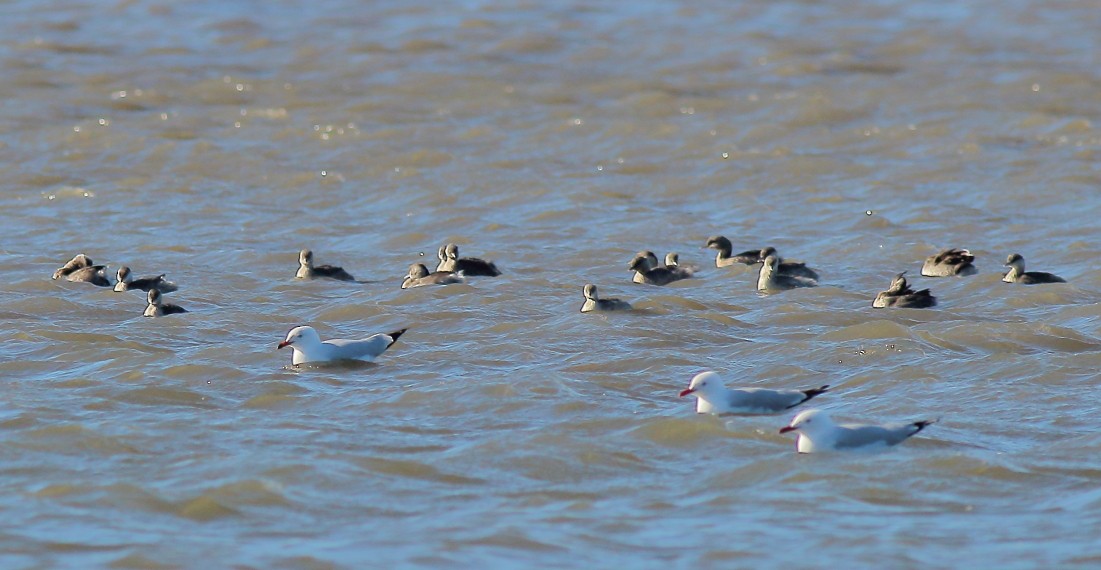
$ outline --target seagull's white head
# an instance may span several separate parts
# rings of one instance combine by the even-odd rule
[[[303,349],[320,343],[320,338],[315,329],[309,326],[299,326],[290,330],[287,335],[285,340],[277,346],[278,350],[288,346],[295,348]]]
[[[832,429],[835,425],[830,417],[826,412],[816,409],[811,409],[800,412],[792,419],[788,426],[780,429],[779,433],[800,432],[809,436],[816,433],[820,433]]]
[[[695,393],[699,397],[722,391],[725,387],[718,374],[712,371],[705,371],[694,376],[691,381],[688,388],[680,392],[679,396],[684,397]]]

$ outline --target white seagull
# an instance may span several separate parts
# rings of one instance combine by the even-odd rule
[[[688,388],[680,392],[680,397],[694,395],[697,399],[696,412],[703,414],[770,414],[782,412],[795,407],[827,391],[829,386],[825,385],[815,389],[799,390],[776,390],[760,388],[745,388],[727,389],[716,373],[711,371],[705,371],[693,377]]]
[[[796,446],[798,453],[813,453],[817,452],[860,448],[893,446],[904,441],[939,420],[929,420],[906,423],[901,422],[881,425],[861,424],[836,424],[825,411],[813,409],[801,412],[794,417],[788,426],[780,429],[780,433],[798,432]]]
[[[369,362],[380,355],[395,342],[408,329],[403,329],[387,334],[376,334],[362,340],[341,339],[321,340],[317,332],[311,326],[298,326],[289,331],[285,340],[278,345],[278,349],[289,347],[293,348],[292,364],[297,365],[305,363],[331,362],[342,360],[359,360]]]

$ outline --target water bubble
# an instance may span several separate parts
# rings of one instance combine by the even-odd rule
[[[1032,83],[1031,90],[1034,92],[1039,92],[1040,90],[1040,85],[1036,83],[1034,83],[1033,85]]]
[[[237,121],[234,122],[234,127],[237,128],[241,128],[241,122]]]
[[[723,152],[722,151],[721,156],[724,159],[728,159],[729,157],[729,153],[727,152]]]
[[[872,216],[874,213],[874,211],[872,210],[866,210],[865,214],[868,216]]]
[[[328,174],[327,170],[322,170],[321,172],[320,170],[320,174],[322,177],[326,177]]]

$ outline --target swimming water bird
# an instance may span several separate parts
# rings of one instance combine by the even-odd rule
[[[770,255],[764,259],[759,275],[757,286],[758,291],[778,291],[806,287],[814,287],[818,284],[813,280],[795,276],[782,274],[777,271],[779,262],[776,256]]]
[[[763,260],[770,256],[775,256],[778,262],[777,269],[779,274],[802,278],[811,280],[818,281],[819,275],[814,269],[807,267],[805,263],[799,262],[786,261],[779,255],[774,247],[769,246],[760,250],[759,256],[759,260]]]
[[[147,294],[147,300],[148,304],[144,312],[144,317],[156,317],[173,314],[184,313],[188,312],[186,309],[174,304],[164,302],[162,298],[161,292],[154,288],[149,290]]]
[[[438,250],[437,256],[439,261],[435,270],[437,272],[445,271],[448,263],[448,259],[446,253],[446,246],[441,246]]]
[[[444,252],[446,259],[442,260],[440,264],[437,268],[437,272],[446,272],[461,273],[465,276],[498,276],[502,273],[493,262],[488,261],[478,258],[459,258],[458,246],[454,243],[450,243],[445,246]]]
[[[1025,272],[1025,259],[1019,254],[1015,253],[1008,256],[1005,266],[1010,268],[1008,272],[1004,275],[1002,281],[1009,283],[1030,284],[1059,283],[1065,283],[1066,280],[1056,275],[1045,272]]]
[[[148,291],[155,288],[161,292],[166,293],[176,291],[178,288],[176,284],[165,279],[166,274],[162,274],[154,277],[132,278],[130,267],[122,266],[117,271],[117,280],[114,286],[114,291],[119,292],[131,290],[137,290]]]
[[[798,413],[786,427],[780,429],[779,433],[798,432],[796,446],[798,453],[811,453],[838,450],[894,446],[904,441],[938,420],[933,420],[879,425],[863,424],[836,424],[825,411],[812,409]]]
[[[52,278],[55,280],[68,275],[77,270],[83,268],[90,267],[94,265],[93,261],[87,256],[82,253],[76,255],[53,273]]]
[[[356,279],[341,267],[329,265],[323,265],[315,266],[313,262],[313,252],[309,249],[301,249],[299,258],[300,266],[296,274],[296,278],[303,279],[326,278],[343,281],[353,281]]]
[[[921,275],[929,277],[964,276],[976,274],[978,269],[972,264],[975,258],[967,249],[952,248],[928,257],[924,262],[921,271]]]
[[[724,267],[736,264],[740,264],[751,265],[757,263],[762,259],[760,256],[760,249],[749,250],[735,255],[732,252],[733,246],[729,239],[723,236],[710,236],[705,244],[706,248],[714,249],[718,251],[716,258],[716,267]]]
[[[743,388],[727,389],[716,372],[706,371],[693,376],[688,388],[679,392],[681,398],[691,395],[697,397],[696,412],[702,414],[769,414],[782,412],[802,404],[819,395],[828,391],[829,385],[824,385],[818,388],[802,390],[776,390],[760,388]]]
[[[604,311],[627,310],[633,309],[630,304],[617,298],[601,299],[598,295],[596,286],[592,284],[585,284],[583,291],[585,300],[579,312]]]
[[[395,343],[407,329],[403,329],[387,334],[376,334],[364,339],[357,340],[341,339],[321,340],[316,330],[309,326],[298,326],[289,331],[284,341],[280,342],[276,348],[292,347],[292,365],[331,362],[343,360],[357,360],[369,362],[379,356]]]
[[[421,264],[414,264],[410,266],[409,271],[401,286],[402,289],[412,288],[430,285],[444,285],[458,283],[464,282],[463,274],[443,271],[439,271],[430,273],[425,265]]]
[[[628,267],[630,270],[635,271],[634,282],[655,285],[666,285],[672,282],[689,278],[693,275],[693,271],[686,268],[677,266],[667,267],[665,266],[651,267],[651,260],[647,257],[635,255]]]
[[[647,271],[655,268],[659,266],[657,257],[652,251],[644,250],[637,253],[633,259],[629,262],[629,266],[635,263],[635,259],[641,259],[645,262],[643,265]],[[644,276],[640,273],[636,272],[632,279],[633,282],[638,283],[644,283]]]
[[[877,294],[871,305],[875,308],[895,307],[904,308],[928,308],[936,305],[936,299],[928,289],[915,292],[908,284],[904,276],[905,271],[896,275],[888,289]]]

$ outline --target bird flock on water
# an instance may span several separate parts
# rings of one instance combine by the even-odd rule
[[[797,413],[779,433],[797,433],[796,450],[801,453],[894,446],[916,434],[938,420],[927,420],[878,425],[837,423],[823,410],[809,409]],[[716,372],[705,371],[695,375],[679,397],[696,397],[696,413],[724,415],[781,414],[830,391],[828,385],[804,389],[771,389],[756,387],[727,388]],[[119,267],[112,282],[104,265],[97,265],[81,252],[55,271],[52,278],[113,288],[115,292],[146,291],[145,317],[160,317],[189,311],[164,300],[163,295],[179,290],[176,284],[166,279],[166,274],[135,278],[127,266]],[[715,267],[759,264],[757,290],[770,293],[819,285],[819,272],[801,262],[784,260],[772,246],[735,253],[730,239],[720,235],[708,238],[704,247],[716,250]],[[371,362],[394,344],[408,329],[357,339],[322,339],[312,326],[295,326],[276,348],[292,348],[292,366],[352,360]],[[438,264],[433,272],[420,262],[411,265],[401,284],[401,289],[466,282],[468,277],[495,277],[502,274],[495,263],[477,258],[459,258],[458,246],[452,242],[438,249]],[[680,263],[678,253],[669,253],[661,264],[653,251],[640,251],[627,263],[634,283],[662,286],[693,277],[697,269]],[[903,271],[895,275],[887,289],[878,293],[872,302],[873,308],[931,308],[938,303],[928,288],[916,291],[910,286]],[[975,256],[966,249],[951,248],[926,258],[919,273],[925,277],[962,277],[976,274]],[[1007,257],[1002,282],[1028,285],[1066,282],[1062,277],[1046,272],[1026,271],[1025,259],[1015,252]],[[295,278],[358,281],[347,270],[334,265],[316,265],[311,249],[301,249]],[[616,298],[600,298],[595,283],[584,285],[581,313],[632,310],[631,303]]]

